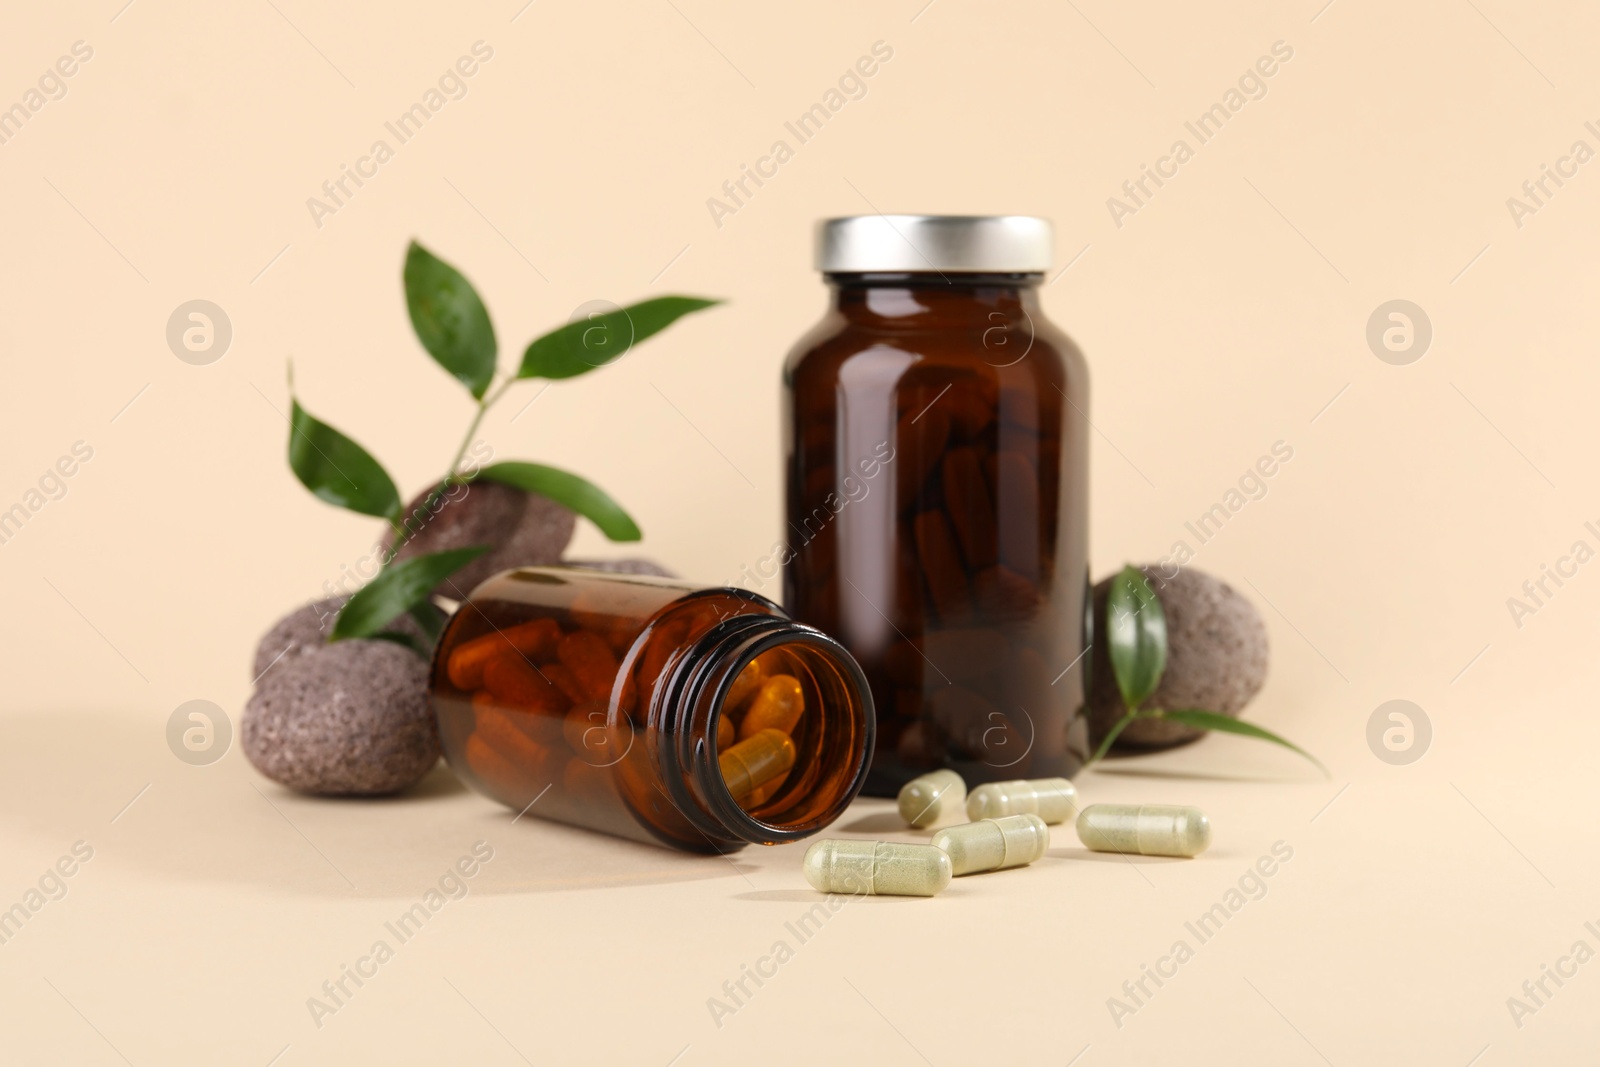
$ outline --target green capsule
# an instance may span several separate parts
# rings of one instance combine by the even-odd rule
[[[821,840],[811,846],[804,857],[803,872],[809,884],[818,891],[856,895],[885,895],[934,896],[948,885],[952,876],[951,860],[944,851],[931,845],[906,843],[848,840]]]
[[[909,826],[920,829],[936,824],[945,815],[960,811],[967,797],[966,783],[956,771],[942,769],[925,774],[908,782],[899,792],[897,800],[899,812]]]
[[[1043,820],[1031,813],[994,819],[986,819],[943,829],[934,835],[931,843],[949,853],[954,876],[1028,865],[1043,857],[1049,846],[1049,830]]]
[[[968,794],[966,808],[969,819],[973,821],[1019,814],[1037,814],[1046,824],[1056,824],[1072,819],[1077,812],[1077,795],[1073,784],[1064,777],[987,783],[977,787]]]
[[[1207,816],[1195,807],[1161,805],[1097,804],[1084,808],[1076,823],[1079,839],[1086,848],[1095,851],[1158,856],[1194,857],[1205,851],[1211,842],[1211,830]]]

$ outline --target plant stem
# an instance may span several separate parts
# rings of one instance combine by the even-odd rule
[[[1140,711],[1127,711],[1124,716],[1115,723],[1089,761],[1085,764],[1085,768],[1091,767],[1105,756],[1121,732],[1135,719],[1141,716]]]
[[[511,377],[505,379],[482,399],[477,402],[477,409],[450,463],[445,475],[423,503],[423,510],[430,512],[449,486],[458,480],[460,465],[489,408],[493,406],[518,379]],[[394,556],[412,535],[401,522],[390,522],[396,536],[388,557],[392,560]]]
[[[448,483],[456,477],[460,463],[489,408],[493,406],[518,379],[514,378],[507,378],[500,383],[499,387],[487,393],[484,399],[479,401],[477,410],[450,464],[444,483]]]

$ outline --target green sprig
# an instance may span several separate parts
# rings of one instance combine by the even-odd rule
[[[658,297],[552,330],[530,342],[516,371],[497,379],[498,342],[486,306],[464,274],[414,241],[408,248],[402,277],[407,309],[416,337],[428,353],[475,401],[474,415],[445,473],[423,505],[430,513],[450,487],[483,478],[541,494],[590,520],[612,541],[638,541],[642,535],[635,520],[603,490],[572,472],[524,461],[504,461],[479,470],[463,470],[463,459],[486,414],[516,382],[537,378],[560,380],[576,377],[620,358],[630,347],[664,329],[684,316],[713,306],[720,301],[682,296]],[[388,521],[394,540],[377,576],[343,605],[329,640],[367,637],[398,641],[425,654],[413,637],[387,627],[409,613],[430,640],[437,637],[441,621],[429,597],[432,588],[491,547],[473,546],[394,562],[397,551],[416,532],[402,521],[402,503],[395,483],[380,463],[353,439],[304,411],[295,395],[290,375],[292,409],[288,454],[291,470],[305,487],[327,503]]]
[[[1106,756],[1121,733],[1136,719],[1163,719],[1207,731],[1226,732],[1275,743],[1301,755],[1328,775],[1328,770],[1315,756],[1289,741],[1261,727],[1224,715],[1201,709],[1166,709],[1141,707],[1158,687],[1168,659],[1168,634],[1164,609],[1143,572],[1130,564],[1113,578],[1107,597],[1107,637],[1109,658],[1125,711],[1109,731],[1086,765],[1092,766]]]

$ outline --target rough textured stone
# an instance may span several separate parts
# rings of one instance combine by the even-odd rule
[[[263,637],[258,645],[252,666],[252,679],[261,680],[269,668],[274,670],[296,656],[325,646],[338,612],[348,597],[334,597],[310,602],[279,620]],[[405,633],[426,643],[425,635],[409,616],[403,616],[390,623],[387,628]]]
[[[263,678],[242,715],[241,740],[245,755],[262,775],[291,788],[311,794],[361,796],[394,793],[416,783],[435,765],[440,755],[440,742],[427,691],[427,664],[401,645],[377,640],[346,640],[287,657]]]
[[[612,573],[677,578],[677,574],[648,559],[638,558],[624,558],[607,560],[589,560],[565,559],[561,561],[562,565],[571,567],[598,570]]]
[[[492,549],[439,584],[433,592],[454,600],[464,600],[475,586],[494,574],[514,567],[557,563],[573,537],[577,517],[572,511],[546,498],[495,482],[475,481],[454,499],[444,499],[437,513],[428,518],[424,507],[434,487],[421,494],[407,506],[406,516],[416,516],[422,527],[400,548],[397,559],[475,545],[492,545]],[[386,552],[394,542],[392,532],[382,541]]]
[[[1167,622],[1169,648],[1167,666],[1156,691],[1144,706],[1174,709],[1194,708],[1236,717],[1265,682],[1269,659],[1266,627],[1256,607],[1223,581],[1188,567],[1174,577],[1164,580],[1161,569],[1148,564],[1142,568],[1161,601]],[[1092,744],[1098,745],[1123,712],[1105,642],[1097,637],[1089,705]],[[1205,733],[1175,722],[1142,719],[1130,724],[1119,737],[1114,749],[1155,749],[1186,743]],[[1106,634],[1106,606],[1111,576],[1093,587],[1096,634]]]

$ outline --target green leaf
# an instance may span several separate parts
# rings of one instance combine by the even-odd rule
[[[661,331],[683,316],[715,305],[721,301],[679,296],[667,296],[647,300],[609,313],[594,315],[566,325],[532,341],[525,351],[517,378],[565,379],[580,375],[619,358],[634,345]]]
[[[432,646],[417,636],[399,631],[385,630],[371,635],[370,639],[386,641],[400,645],[415,653],[424,660],[431,660]]]
[[[1127,565],[1112,581],[1107,602],[1107,635],[1109,656],[1117,684],[1126,708],[1132,712],[1155,691],[1165,668],[1167,656],[1167,635],[1165,615],[1159,600],[1140,569]]]
[[[1271,742],[1290,749],[1315,764],[1325,775],[1329,774],[1327,768],[1313,755],[1289,741],[1256,725],[1225,715],[1198,709],[1160,710],[1147,713],[1149,717],[1162,718],[1199,729],[1237,734]]]
[[[289,464],[297,477],[313,494],[326,502],[364,514],[395,520],[401,513],[401,502],[395,484],[379,462],[355,441],[306,412],[293,398],[288,451]]]
[[[413,241],[410,245],[403,270],[405,297],[413,328],[423,346],[443,368],[462,383],[476,399],[482,399],[496,368],[497,342],[487,310],[470,282],[457,270]]]
[[[425,599],[411,607],[408,613],[430,641],[436,641],[442,633],[446,619],[445,614],[430,601]]]
[[[474,546],[418,556],[387,566],[370,582],[350,598],[337,617],[330,640],[375,636],[394,620],[424,602],[437,584],[488,550],[488,546]]]
[[[475,476],[543,495],[592,521],[606,537],[614,541],[638,541],[642,535],[634,520],[604,491],[577,475],[556,468],[528,462],[506,461],[482,468]]]

